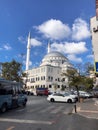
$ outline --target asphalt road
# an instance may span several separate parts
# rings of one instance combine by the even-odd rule
[[[44,96],[29,96],[28,98],[28,102],[26,108],[22,107],[10,110],[7,112],[3,114],[0,114],[0,130],[80,130],[98,130],[98,120],[93,119],[89,119],[81,116],[76,113],[73,114],[72,111],[74,107],[74,104],[62,103],[54,103],[48,102]]]

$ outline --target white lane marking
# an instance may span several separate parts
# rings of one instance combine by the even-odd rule
[[[0,121],[4,122],[8,122],[21,123],[34,124],[44,124],[51,125],[53,123],[50,121],[44,121],[30,120],[26,120],[16,119],[4,118],[0,118]]]

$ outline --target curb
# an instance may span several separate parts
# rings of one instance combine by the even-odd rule
[[[98,117],[93,117],[89,115],[85,115],[85,113],[89,112],[90,113],[94,113],[94,114],[98,113],[98,111],[93,111],[81,110],[81,107],[77,107],[77,108],[76,112],[74,108],[73,107],[72,114],[76,114],[89,119],[98,119]]]

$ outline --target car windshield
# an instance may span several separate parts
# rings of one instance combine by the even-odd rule
[[[69,93],[65,93],[64,96],[69,96],[70,94]]]
[[[63,94],[57,93],[52,94],[55,96],[65,96]]]

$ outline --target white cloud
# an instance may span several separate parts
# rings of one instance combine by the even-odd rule
[[[18,36],[18,40],[22,43],[25,44],[27,42],[25,38],[21,36],[19,38]]]
[[[41,42],[33,38],[31,38],[31,46],[35,46],[33,47],[37,46],[41,46],[43,44]]]
[[[58,40],[66,38],[70,35],[71,31],[68,25],[67,24],[63,24],[60,20],[52,19],[49,20],[40,25],[36,27],[34,27],[38,30],[39,30],[40,33],[44,33],[42,34],[47,38]]]
[[[3,49],[7,50],[11,50],[12,48],[9,44],[5,44],[4,46],[3,44]]]
[[[79,41],[80,40],[88,38],[90,35],[89,27],[86,21],[82,20],[81,18],[77,18],[74,22],[73,26],[72,27],[72,39],[75,40]]]
[[[34,38],[31,38],[31,46],[35,46],[33,47],[37,46],[41,46],[43,44],[41,42]],[[18,38],[18,39],[20,42],[25,44],[26,42],[27,44],[27,40],[23,37],[21,36],[19,37]]]
[[[65,42],[63,45],[63,43],[57,44],[59,43],[53,43],[51,46],[52,50],[54,50],[65,53],[66,54],[80,54],[85,52],[89,50],[86,48],[86,43],[84,42],[80,42],[76,43],[72,42],[72,43]]]
[[[61,40],[65,38],[72,38],[72,40],[74,40],[79,41],[87,38],[90,37],[91,34],[90,33],[89,26],[87,22],[81,18],[77,18],[77,20],[76,18],[73,24],[72,23],[72,28],[67,24],[62,23],[62,21],[54,19],[51,19],[45,22],[40,25],[35,27],[35,28],[47,38],[49,38],[53,40]]]
[[[95,55],[88,55],[87,58],[92,58],[93,60],[94,56]]]
[[[71,54],[67,56],[70,61],[74,61],[78,63],[82,62],[82,59],[77,57],[75,56],[77,55]]]

